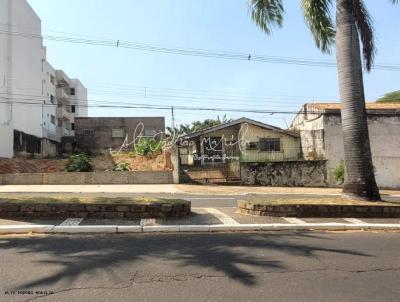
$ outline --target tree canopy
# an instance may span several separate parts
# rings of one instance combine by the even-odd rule
[[[400,90],[396,91],[394,91],[386,94],[382,97],[377,100],[377,103],[400,103]]]
[[[182,124],[177,127],[171,128],[172,127],[167,127],[168,134],[172,135],[174,134],[179,136],[181,135],[185,135],[189,134],[205,129],[227,123],[232,121],[232,119],[228,119],[225,114],[221,119],[218,115],[217,119],[206,119],[203,121],[195,121],[190,124]]]

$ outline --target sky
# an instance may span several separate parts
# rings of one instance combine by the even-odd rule
[[[339,102],[338,91],[337,70],[333,67],[316,67],[186,56],[122,48],[60,42],[46,40],[48,61],[57,69],[62,69],[71,77],[80,79],[88,89],[89,104],[96,105],[100,101],[120,103],[143,104],[205,108],[270,110],[295,112],[299,110],[302,104],[309,102]],[[64,0],[27,0],[42,20],[42,33],[47,35],[87,37],[91,39],[105,39],[125,41],[156,45],[272,56],[335,61],[334,48],[329,55],[321,53],[315,46],[310,33],[304,22],[299,1],[284,0],[286,13],[283,28],[274,30],[273,36],[268,36],[259,30],[249,16],[246,0]],[[394,6],[383,0],[364,0],[373,17],[376,31],[378,52],[376,62],[387,64],[400,64],[400,42],[398,38],[400,26],[400,5]],[[400,71],[389,71],[376,70],[365,74],[365,89],[367,101],[372,101],[388,92],[400,89]],[[171,124],[171,109],[148,110],[135,108],[89,108],[89,116],[165,116],[167,125]],[[285,128],[294,117],[290,114],[276,114],[233,112],[226,112],[228,118],[247,117]],[[174,109],[176,124],[223,116],[225,112],[192,110],[188,111]]]

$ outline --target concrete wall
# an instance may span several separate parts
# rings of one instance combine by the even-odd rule
[[[165,129],[165,117],[115,117],[109,118],[91,117],[89,118],[75,118],[75,129],[76,146],[77,150],[92,153],[100,153],[111,149],[115,150],[119,150],[127,137],[129,143],[133,142],[140,134],[143,136],[150,133],[164,133]],[[122,137],[112,137],[113,130],[122,130]],[[144,127],[142,134],[139,126],[142,123]],[[128,150],[133,150],[133,143],[128,148]]]
[[[372,155],[376,178],[379,187],[398,189],[400,188],[400,151],[400,115],[390,114],[379,114],[375,112],[374,114],[368,114],[368,122]],[[327,178],[329,185],[336,186],[337,182],[334,176],[334,170],[344,159],[344,151],[342,130],[340,114],[325,114],[314,117],[309,120],[303,120],[294,127],[300,132],[303,153],[306,159],[318,159],[323,158],[327,160]]]
[[[37,173],[15,174],[0,174],[0,184],[5,185],[39,185],[43,184],[52,185],[72,185],[95,184],[173,184],[173,171],[136,171],[134,172],[89,172],[85,173],[81,172],[61,173]]]
[[[3,125],[4,126],[0,126],[0,158],[12,158],[14,153],[13,150],[13,139],[14,135],[13,133],[13,129],[11,126],[7,126]],[[0,106],[0,113],[2,109]]]
[[[400,189],[400,116],[370,115],[368,118],[368,122],[372,155],[375,169],[376,180],[380,188],[389,188]],[[344,159],[344,155],[343,140],[340,116],[331,115],[325,117],[324,121],[325,135],[325,146],[327,162],[328,176],[328,180],[331,185],[337,183],[333,176],[333,172],[336,166],[340,164]]]
[[[281,162],[259,163],[241,163],[241,180],[244,185],[278,186],[301,187],[323,187],[327,186],[326,162],[322,160],[318,161],[289,161]]]

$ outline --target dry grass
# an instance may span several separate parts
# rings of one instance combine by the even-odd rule
[[[271,205],[340,205],[349,205],[370,206],[400,206],[400,202],[395,202],[377,201],[379,202],[367,201],[353,200],[338,198],[312,198],[308,199],[302,198],[304,199],[279,199],[267,200],[263,199],[257,200],[247,200],[245,201],[252,204]]]
[[[186,200],[178,199],[151,198],[139,198],[119,197],[115,198],[99,197],[72,197],[68,198],[64,196],[46,197],[34,197],[20,196],[18,197],[12,197],[8,198],[0,197],[0,204],[9,203],[22,203],[26,204],[29,203],[52,204],[58,203],[79,204],[135,204],[139,203],[146,204],[156,203],[173,204],[183,204],[188,202]]]

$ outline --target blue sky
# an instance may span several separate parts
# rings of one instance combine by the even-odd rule
[[[245,108],[284,111],[297,111],[303,103],[317,101],[339,101],[336,68],[312,67],[182,56],[108,47],[45,41],[48,51],[48,59],[54,67],[65,70],[70,76],[80,78],[88,89],[90,100],[102,101],[219,108]],[[335,60],[334,51],[329,55],[321,54],[315,47],[311,36],[304,22],[300,7],[300,1],[287,0],[284,27],[276,30],[272,36],[266,36],[253,23],[248,14],[246,0],[93,0],[28,0],[41,19],[44,34],[57,35],[73,34],[150,44],[195,48],[322,60]],[[391,6],[388,1],[365,0],[374,18],[379,52],[376,61],[380,63],[400,63],[400,42],[398,38],[400,6]],[[387,92],[400,89],[400,72],[376,70],[365,76],[366,99],[373,100]],[[168,125],[171,121],[169,110],[111,109],[89,108],[90,116],[166,116]],[[235,118],[245,116],[278,126],[285,127],[292,119],[292,115],[279,115],[228,113],[228,117]],[[222,112],[186,111],[176,110],[176,122],[181,123],[225,114]],[[202,97],[195,100],[187,98],[189,94]],[[173,97],[165,97],[166,89],[171,89],[168,94]]]

